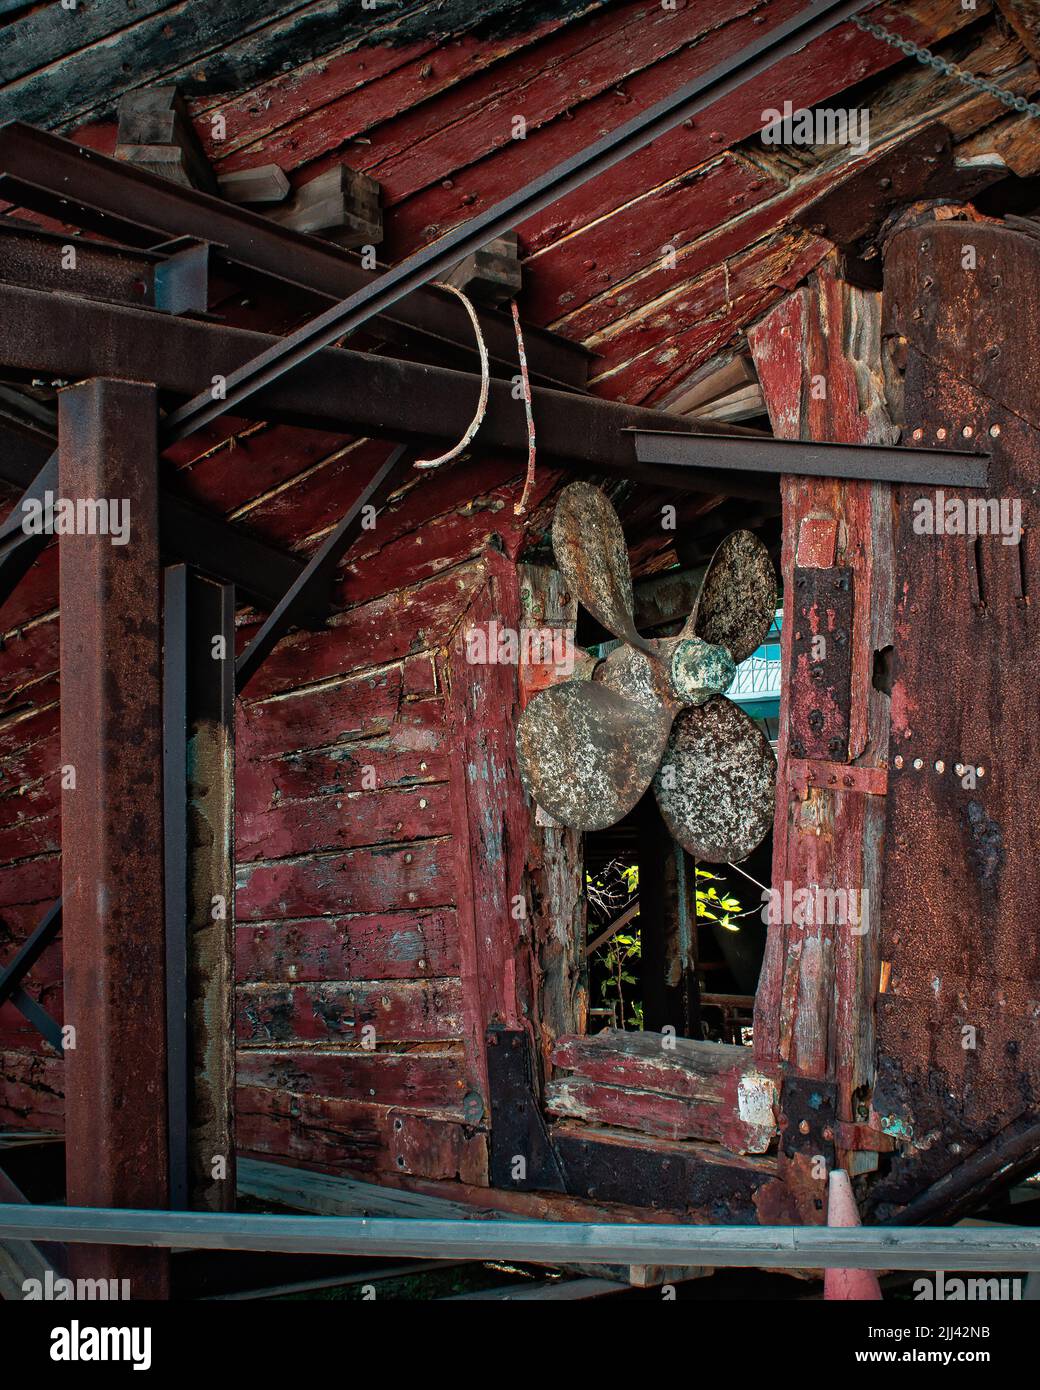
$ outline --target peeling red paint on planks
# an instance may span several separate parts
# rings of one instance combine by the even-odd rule
[[[242,923],[236,927],[237,977],[242,982],[269,980],[316,983],[326,979],[434,978],[459,974],[458,924],[456,910],[448,908],[430,911],[291,919],[252,924]]]
[[[346,1041],[376,1045],[387,1042],[440,1040],[459,1037],[462,1005],[461,990],[458,980],[443,979],[433,980],[332,981],[328,979],[312,984],[271,985],[264,983],[240,985],[235,992],[238,1046],[286,1046],[299,1043]]]

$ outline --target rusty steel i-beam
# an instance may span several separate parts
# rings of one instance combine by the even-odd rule
[[[67,1194],[70,1205],[163,1207],[167,1201],[166,1089],[162,845],[162,644],[158,509],[157,405],[154,387],[125,381],[92,380],[61,393],[59,405],[60,496],[92,506],[94,525],[60,538],[60,632],[63,928],[66,1049]],[[129,1279],[133,1298],[164,1297],[168,1291],[168,1255],[104,1246],[74,1255],[76,1277]]]

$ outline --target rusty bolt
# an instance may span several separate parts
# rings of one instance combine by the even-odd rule
[[[1001,432],[1001,428],[999,424],[994,424],[990,426],[989,432],[991,436],[995,438],[1000,436]]]
[[[820,709],[816,708],[810,711],[808,718],[808,723],[811,730],[817,733],[821,731],[825,722],[823,713]]]
[[[973,437],[974,431],[972,425],[967,425],[963,427],[962,434],[964,438],[969,438]]]
[[[947,436],[947,431],[945,427],[939,427],[936,432],[937,439],[941,440],[945,440]]]
[[[803,742],[799,740],[792,740],[790,744],[791,752],[798,757],[803,757],[805,751]]]
[[[810,1126],[808,1121],[803,1119],[799,1125],[799,1130],[804,1136],[810,1133]]]
[[[828,749],[834,755],[842,754],[844,751],[844,744],[841,738],[835,737],[829,740]]]
[[[833,1130],[829,1125],[822,1130],[822,1137],[827,1141],[833,1140],[834,1136]]]
[[[912,438],[919,441],[923,438],[923,429],[918,428],[913,431]]]
[[[894,764],[897,769],[903,767],[904,761],[902,755],[896,755],[894,759]]]
[[[888,177],[882,177],[879,181],[879,188],[886,191],[892,187],[892,180]]]

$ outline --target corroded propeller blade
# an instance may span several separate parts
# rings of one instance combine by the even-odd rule
[[[647,643],[637,632],[633,618],[633,588],[626,544],[616,511],[601,489],[579,482],[565,487],[557,502],[552,529],[553,547],[558,566],[567,584],[584,608],[612,634],[646,651]]]
[[[696,605],[683,630],[683,636],[695,635],[707,642],[727,647],[737,665],[748,658],[765,639],[776,608],[777,586],[774,568],[766,546],[748,530],[738,530],[727,536],[716,550],[702,584]]]
[[[517,731],[518,760],[523,781],[533,800],[557,820],[579,830],[598,830],[616,823],[633,807],[651,781],[665,747],[671,720],[663,708],[650,708],[632,702],[607,686],[588,681],[559,683],[535,696],[524,710]]]
[[[654,790],[664,819],[673,837],[696,857],[710,863],[740,862],[762,841],[772,823],[775,797],[776,759],[762,731],[744,711],[723,696],[715,696],[702,705],[685,708],[676,718],[661,765],[654,779]]]
[[[668,676],[672,644],[651,639],[646,654],[625,643],[617,647],[595,668],[592,680],[608,687],[624,698],[650,709],[664,708],[670,723],[682,706],[671,691]]]

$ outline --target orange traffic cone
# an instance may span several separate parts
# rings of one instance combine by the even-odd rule
[[[877,1277],[873,1271],[843,1268],[825,1269],[824,1286],[824,1300],[883,1300]],[[843,1169],[835,1169],[829,1173],[828,1207],[828,1227],[858,1227],[861,1223],[848,1175]]]

